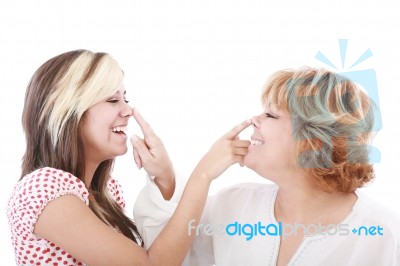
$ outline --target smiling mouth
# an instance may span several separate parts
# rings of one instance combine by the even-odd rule
[[[258,146],[259,145],[263,145],[265,142],[261,140],[253,139],[251,139],[251,145]]]
[[[113,133],[120,134],[127,134],[127,130],[128,131],[126,126],[116,126],[118,127],[111,128],[111,130]]]

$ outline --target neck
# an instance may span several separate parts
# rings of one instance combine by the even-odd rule
[[[291,176],[290,182],[279,182],[279,189],[275,204],[275,215],[277,220],[288,223],[293,223],[314,224],[318,223],[325,224],[339,224],[351,211],[353,206],[357,199],[357,196],[353,193],[344,193],[338,192],[328,193],[314,187],[303,177],[299,176]]]
[[[84,178],[84,182],[87,189],[89,189],[95,172],[97,168],[99,165],[99,163],[90,162],[90,161],[86,163]]]

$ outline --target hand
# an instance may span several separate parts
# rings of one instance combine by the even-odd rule
[[[200,161],[196,167],[194,172],[211,180],[216,178],[220,175],[230,166],[238,162],[242,167],[244,163],[244,157],[247,153],[250,141],[244,140],[240,140],[238,137],[239,133],[252,124],[251,120],[247,120],[236,126],[231,130],[227,133],[215,143],[213,145],[208,152]]]
[[[144,135],[144,140],[135,135],[131,136],[131,141],[133,148],[134,159],[138,168],[141,169],[142,167],[151,175],[156,177],[157,181],[167,183],[174,183],[175,176],[173,168],[172,163],[164,146],[161,140],[154,132],[150,126],[147,122],[135,108],[133,110],[133,116],[139,125]]]

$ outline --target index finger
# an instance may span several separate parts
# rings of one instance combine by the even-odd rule
[[[140,127],[145,137],[152,135],[154,135],[154,133],[150,125],[149,124],[142,116],[136,108],[133,108],[132,111],[133,116],[135,120],[136,120]]]
[[[251,119],[248,119],[237,125],[227,133],[223,136],[225,137],[232,140],[236,138],[241,132],[252,124],[252,123]]]

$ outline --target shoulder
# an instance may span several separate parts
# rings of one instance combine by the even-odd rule
[[[88,204],[88,191],[86,188],[84,183],[77,177],[69,173],[62,170],[49,167],[44,167],[36,170],[27,175],[21,180],[18,183],[16,187],[21,194],[21,191],[24,195],[31,194],[33,196],[37,195],[39,198],[46,194],[49,198],[60,196],[67,194],[75,194]]]
[[[123,208],[125,208],[125,201],[123,195],[123,191],[121,186],[117,180],[112,177],[110,177],[107,182],[108,193],[117,204]]]
[[[383,230],[387,237],[392,238],[396,241],[398,246],[400,247],[400,216],[388,208],[367,195],[363,192],[357,191],[357,195],[359,198],[359,206],[357,206],[356,219],[358,221],[364,223],[368,225],[380,226]]]
[[[12,234],[15,236],[22,236],[24,239],[32,237],[33,227],[42,211],[48,203],[64,195],[75,195],[87,205],[89,204],[88,194],[89,194],[83,182],[78,178],[67,172],[57,169],[48,167],[44,167],[36,170],[23,177],[16,185],[8,202],[7,210],[7,214],[9,222],[12,227]]]

